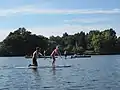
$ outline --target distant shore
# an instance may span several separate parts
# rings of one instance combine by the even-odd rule
[[[11,57],[26,56],[26,55],[30,56],[34,52],[36,47],[37,47],[41,48],[40,52],[42,53],[45,51],[46,51],[46,55],[50,55],[52,51],[53,51],[56,46],[59,46],[61,54],[62,54],[66,51],[67,54],[70,55],[75,55],[73,54],[82,55],[119,55],[120,53],[120,37],[117,37],[116,34],[115,30],[111,28],[106,30],[101,31],[97,30],[92,30],[88,32],[90,33],[86,33],[82,31],[79,32],[74,34],[75,35],[69,35],[67,32],[63,33],[63,36],[52,36],[48,38],[42,35],[31,34],[33,33],[27,30],[23,27],[21,28],[19,28],[13,32],[10,32],[8,36],[1,42],[0,43],[0,56],[2,57],[6,56],[7,57]]]
[[[93,53],[89,54],[76,54],[79,55],[120,55],[120,53],[103,53],[105,54],[101,53],[102,54],[96,53]],[[0,57],[25,57],[27,55],[3,55],[1,56],[0,54]],[[75,54],[68,54],[68,56],[73,56]],[[61,55],[64,56],[64,54]],[[48,56],[50,55],[45,55]],[[32,56],[27,56],[30,57]]]

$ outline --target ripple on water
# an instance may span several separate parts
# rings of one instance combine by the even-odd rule
[[[3,65],[5,66],[0,66],[0,70],[11,69],[15,68],[13,67],[15,66],[9,66]]]
[[[81,88],[86,86],[80,85],[76,86],[70,86],[73,88]]]
[[[93,82],[100,81],[96,79],[92,79],[94,80],[90,80]]]
[[[76,83],[74,82],[68,81],[65,83],[71,84],[72,83]]]
[[[66,88],[68,89],[65,90],[80,90],[85,86],[81,86],[80,85],[76,86],[72,86]]]
[[[54,86],[53,86],[45,86],[41,88],[50,89],[54,88]]]
[[[11,89],[7,88],[3,87],[5,88],[0,88],[0,90],[9,90]]]

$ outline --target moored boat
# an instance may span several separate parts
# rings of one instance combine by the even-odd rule
[[[92,56],[88,55],[72,55],[71,58],[90,58]]]

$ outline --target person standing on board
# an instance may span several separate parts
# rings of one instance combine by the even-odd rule
[[[43,54],[44,52],[44,59],[46,59],[46,51],[48,50],[44,50]]]
[[[55,56],[56,54],[60,56],[61,57],[60,51],[59,50],[59,46],[55,46],[57,47],[52,51],[51,55],[53,60],[52,62],[52,66],[55,66],[55,60],[56,62]]]
[[[65,49],[64,54],[66,60],[67,55],[67,51]]]
[[[40,48],[38,47],[35,48],[37,49],[33,52],[32,61],[33,64],[32,65],[30,64],[29,66],[38,66],[37,59],[39,55],[43,56],[40,52]]]

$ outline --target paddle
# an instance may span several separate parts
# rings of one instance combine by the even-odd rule
[[[66,66],[66,65],[62,57],[60,55],[63,65]]]

